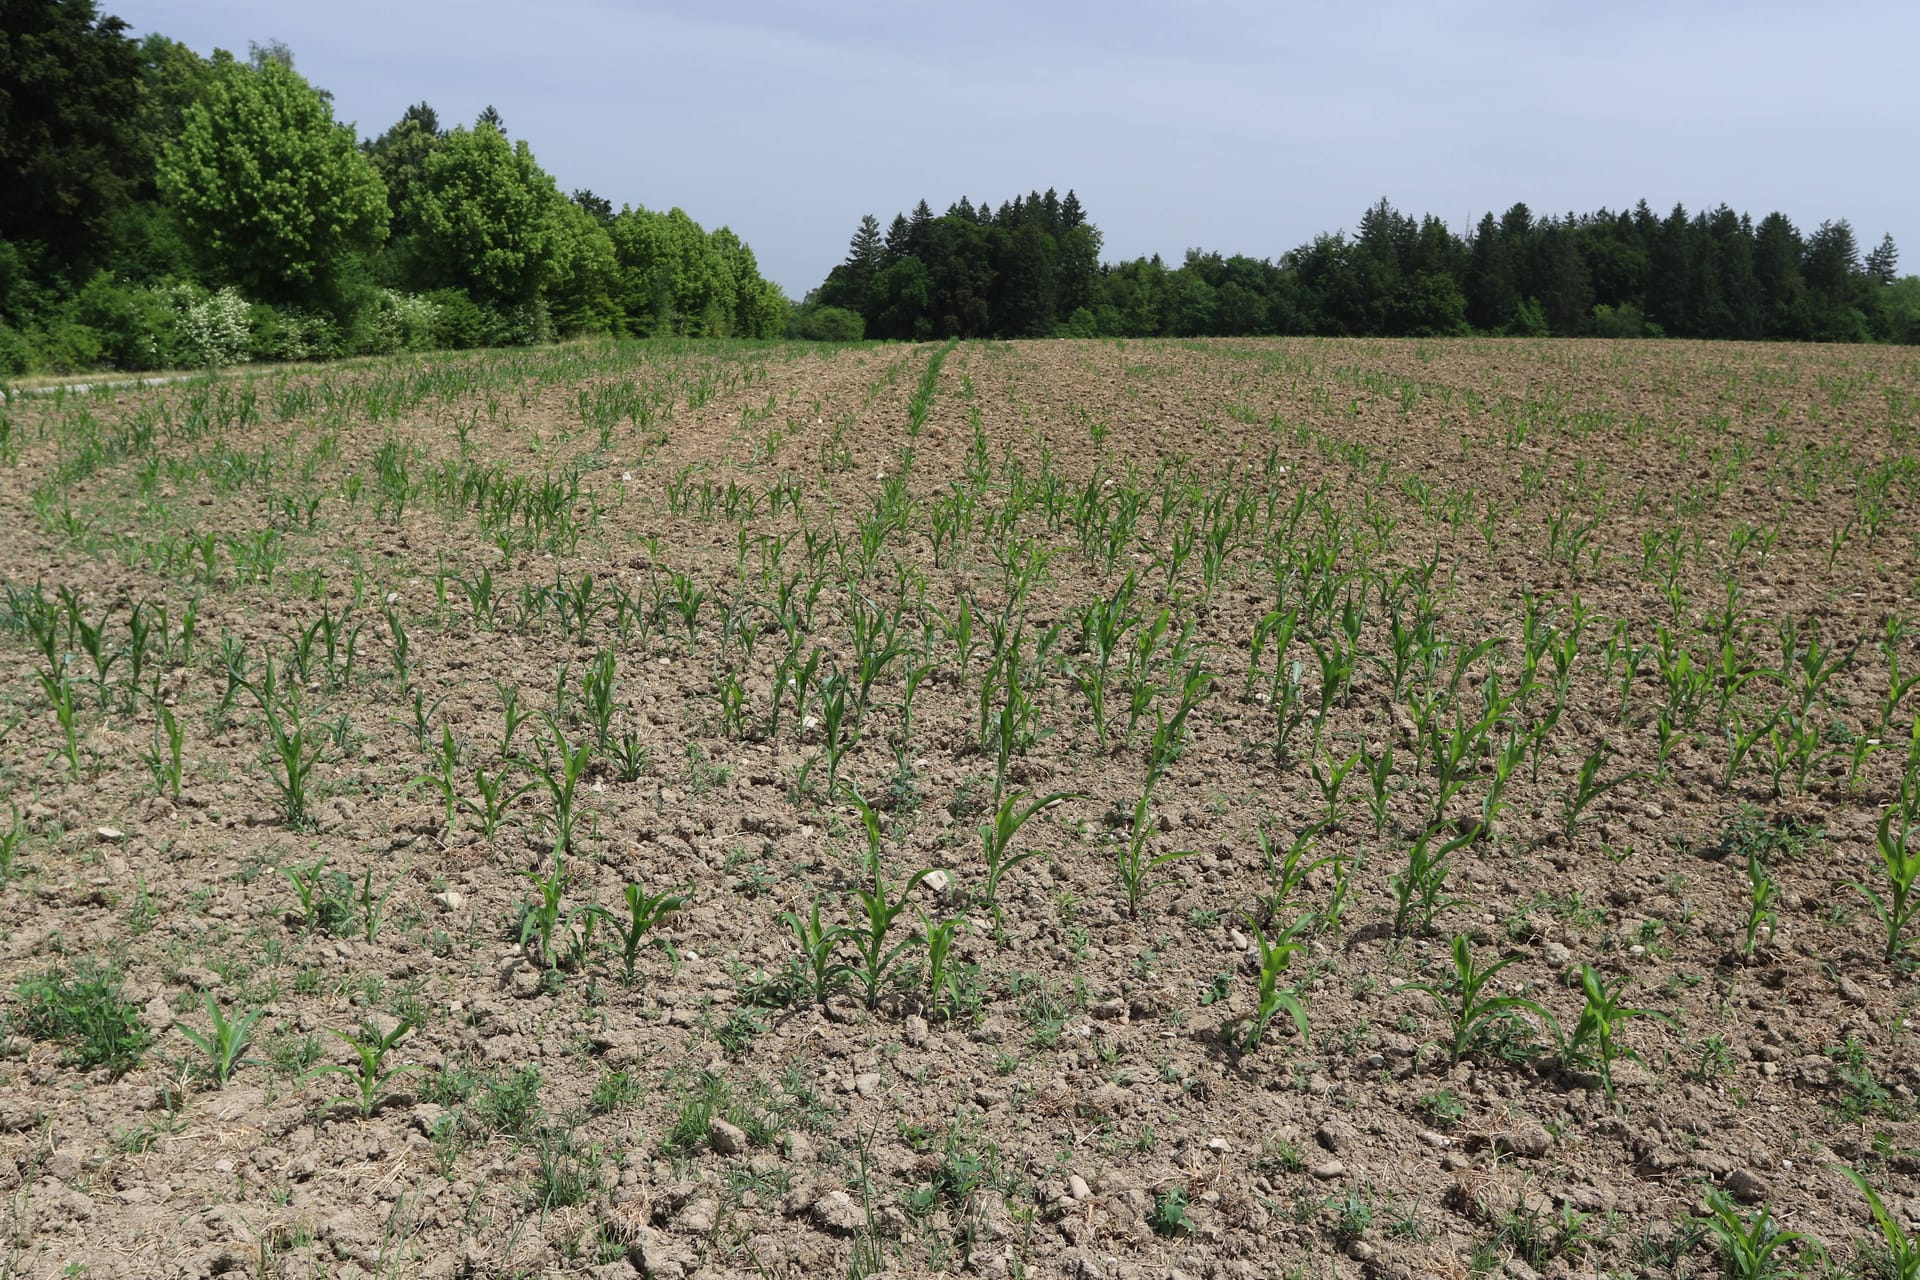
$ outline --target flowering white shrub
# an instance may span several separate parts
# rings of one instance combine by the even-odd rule
[[[389,354],[430,349],[433,345],[433,334],[439,307],[427,298],[385,288],[371,311],[366,347],[370,354]]]
[[[250,305],[235,287],[227,286],[209,295],[184,283],[169,290],[169,300],[176,317],[175,333],[183,353],[197,365],[213,367],[240,362],[248,354]]]

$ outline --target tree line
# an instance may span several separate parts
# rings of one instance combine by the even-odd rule
[[[491,106],[470,126],[445,127],[427,103],[411,106],[389,130],[367,140],[334,118],[331,96],[302,77],[285,45],[255,46],[246,60],[218,50],[208,59],[157,33],[135,41],[120,18],[102,15],[92,0],[10,0],[0,13],[0,374],[110,366],[129,369],[530,342],[576,333],[773,337],[784,332],[789,304],[779,288],[760,276],[752,250],[726,227],[708,233],[682,211],[621,207],[584,189],[566,196]]]
[[[795,311],[791,328],[806,336],[907,338],[1073,336],[1447,336],[1468,334],[1920,342],[1920,277],[1898,277],[1898,253],[1890,235],[1864,253],[1847,220],[1827,221],[1805,234],[1780,212],[1755,221],[1728,208],[1656,215],[1643,199],[1630,210],[1537,217],[1524,203],[1484,217],[1464,236],[1431,215],[1415,220],[1383,200],[1362,214],[1355,234],[1326,233],[1274,260],[1190,249],[1178,267],[1155,257],[1101,264],[1101,235],[1071,190],[1063,200],[1050,189],[992,207],[962,199],[936,217],[925,200],[882,232],[876,217],[863,217],[844,259]]]
[[[621,206],[584,189],[565,194],[490,106],[471,124],[449,128],[422,102],[377,136],[360,139],[280,44],[205,57],[158,33],[138,39],[91,0],[10,0],[0,11],[0,376],[36,370],[135,369],[533,342],[581,333],[918,340],[952,337],[1489,334],[1920,342],[1920,277],[1901,277],[1891,237],[1865,250],[1844,218],[1804,232],[1784,215],[1650,208],[1538,217],[1522,203],[1459,234],[1435,217],[1412,218],[1383,200],[1363,214],[1354,233],[1327,233],[1274,259],[1191,250],[1177,266],[1154,256],[1105,264],[1102,235],[1075,193],[1034,192],[994,205],[962,198],[937,215],[925,200],[887,224],[863,217],[843,260],[798,308],[760,274],[752,250],[726,227],[708,232],[681,211]]]

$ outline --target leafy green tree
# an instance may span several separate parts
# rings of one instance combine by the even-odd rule
[[[1540,304],[1551,332],[1557,336],[1578,336],[1583,332],[1590,318],[1593,296],[1585,264],[1579,253],[1574,232],[1570,224],[1550,219],[1537,235],[1537,284]]]
[[[446,136],[439,126],[437,114],[429,104],[424,101],[408,107],[397,122],[377,138],[365,143],[363,147],[380,175],[387,192],[392,237],[400,240],[417,229],[409,222],[409,206],[412,193],[429,157]]]
[[[1060,238],[1057,272],[1059,308],[1064,314],[1093,306],[1099,285],[1102,236],[1098,228],[1085,221],[1074,194],[1070,190],[1062,211],[1063,232]]]
[[[820,306],[864,311],[875,279],[885,263],[885,243],[876,217],[864,215],[850,243],[847,258],[832,270],[821,291]]]
[[[1038,216],[1019,219],[1007,234],[995,279],[994,327],[1003,334],[1017,337],[1042,336],[1051,330],[1057,309],[1057,270],[1058,248]]]
[[[212,274],[270,301],[308,301],[334,285],[349,257],[380,245],[389,223],[385,191],[370,161],[356,147],[351,129],[334,121],[330,104],[284,61],[265,57],[256,67],[229,63],[210,79],[202,99],[184,110],[180,134],[165,150],[158,169],[160,191],[178,216],[187,240]]]
[[[864,324],[858,313],[845,308],[818,304],[817,299],[794,309],[786,331],[788,336],[811,341],[847,342],[860,341],[864,336]]]
[[[1898,250],[1890,234],[1885,234],[1877,247],[1866,255],[1864,262],[1865,274],[1876,283],[1890,286],[1898,277]]]
[[[1764,217],[1755,232],[1754,271],[1760,302],[1762,336],[1774,339],[1803,340],[1811,336],[1812,324],[1801,265],[1805,249],[1802,236],[1785,215],[1775,212]]]
[[[1861,341],[1867,337],[1865,314],[1869,282],[1864,273],[1853,229],[1847,220],[1823,222],[1806,241],[1803,269],[1813,315],[1813,337],[1820,341]]]
[[[556,246],[556,207],[562,202],[552,178],[540,168],[525,140],[510,143],[499,129],[483,122],[472,129],[456,128],[428,154],[408,197],[404,215],[414,230],[407,252],[415,279],[424,287],[457,287],[482,304],[501,308],[534,302],[554,265]]]
[[[611,201],[598,195],[590,189],[575,189],[567,198],[603,225],[610,223],[615,215]]]
[[[0,10],[0,240],[42,244],[76,284],[81,271],[98,259],[102,232],[111,216],[130,198],[143,164],[137,131],[142,76],[141,53],[119,18],[101,16],[92,0],[9,0]]]
[[[760,277],[751,250],[726,227],[709,234],[678,207],[663,213],[633,207],[621,210],[609,227],[618,268],[616,298],[626,331],[640,336],[674,334],[686,336],[776,336],[785,329],[788,303],[777,287]]]
[[[928,312],[934,337],[981,337],[993,334],[993,263],[1004,235],[997,227],[949,214],[933,221],[926,233],[926,245],[921,256],[930,277]]]
[[[710,249],[724,262],[724,274],[731,286],[731,299],[724,305],[726,332],[735,337],[773,337],[784,331],[789,307],[786,297],[775,285],[761,277],[753,251],[729,227],[720,227],[709,236]]]
[[[603,333],[614,327],[620,313],[614,299],[618,270],[612,239],[606,226],[579,204],[571,200],[555,202],[551,210],[553,256],[545,290],[555,331],[561,334]]]
[[[868,329],[870,336],[904,340],[924,340],[932,336],[932,281],[925,265],[918,257],[906,256],[884,269],[875,282],[873,297],[878,306],[877,320]]]
[[[1397,333],[1402,336],[1419,337],[1441,337],[1462,335],[1468,332],[1465,299],[1452,276],[1442,270],[1418,273],[1404,280],[1394,299]]]
[[[1520,300],[1512,249],[1492,213],[1483,216],[1474,233],[1465,279],[1466,315],[1471,324],[1484,331],[1495,332],[1502,330],[1511,322]]]

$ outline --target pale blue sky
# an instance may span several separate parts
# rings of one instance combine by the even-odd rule
[[[1726,202],[1757,217],[1778,208],[1808,231],[1823,218],[1850,218],[1864,250],[1890,231],[1904,252],[1903,272],[1920,271],[1920,113],[1911,87],[1920,5],[1909,3],[1519,3],[1276,4],[1215,0],[1180,3],[978,0],[718,0],[703,4],[621,0],[384,0],[102,0],[101,8],[205,52],[279,39],[364,136],[377,133],[423,98],[452,126],[492,103],[565,190],[588,186],[616,203],[682,207],[708,227],[728,224],[754,247],[763,271],[797,299],[839,261],[861,213],[888,219],[924,195],[938,211],[962,195],[996,202],[1031,189],[1074,188],[1105,235],[1108,260],[1159,252],[1176,261],[1189,245],[1272,258],[1321,231],[1349,226],[1382,194],[1407,213],[1433,212],[1453,225],[1524,198],[1538,213],[1627,206],[1644,195],[1658,211]]]

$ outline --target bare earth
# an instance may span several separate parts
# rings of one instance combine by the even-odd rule
[[[8,1277],[270,1277],[1003,1275],[1101,1277],[1721,1275],[1707,1204],[1804,1234],[1773,1258],[1803,1275],[1895,1276],[1855,1169],[1901,1227],[1920,1232],[1920,918],[1902,919],[1895,881],[1920,778],[1920,380],[1912,350],[1663,343],[1300,341],[974,344],[952,347],[580,346],[12,400],[0,414],[0,836],[10,829],[0,938],[0,1233]],[[685,900],[624,948],[628,886]],[[1492,977],[1483,1016],[1461,1029],[1455,951]],[[989,901],[992,821],[1064,792],[1012,833]],[[897,918],[864,958],[855,942],[874,889]],[[226,1020],[260,1014],[219,1069],[209,1000]],[[936,988],[927,934],[952,941]]]

